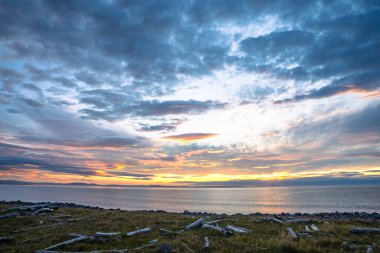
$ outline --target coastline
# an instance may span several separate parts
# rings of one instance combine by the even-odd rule
[[[0,242],[0,248],[2,252],[131,252],[190,252],[182,245],[186,245],[195,252],[203,252],[203,238],[207,237],[211,252],[303,252],[307,253],[324,252],[363,252],[369,247],[377,253],[380,242],[379,233],[372,233],[371,229],[380,228],[380,214],[376,213],[355,212],[351,213],[290,213],[268,214],[260,213],[227,215],[204,212],[168,212],[161,210],[146,210],[132,211],[117,209],[111,209],[68,203],[60,203],[42,202],[38,203],[15,201],[0,201],[0,215],[10,215],[0,220],[0,238],[9,238],[9,242]],[[59,246],[50,251],[43,250],[63,242],[75,240],[69,245]],[[127,234],[149,228],[148,232],[131,236]],[[352,232],[356,228],[370,228],[369,232]],[[202,219],[202,224],[198,224],[190,229],[186,229],[190,225],[197,222]],[[161,247],[170,247],[172,251],[158,251]],[[312,226],[317,227],[315,231],[310,230]],[[238,232],[240,228],[247,232]],[[76,242],[75,238],[83,240]]]
[[[10,201],[0,200],[0,205],[4,204],[7,205],[25,205],[44,204],[54,206],[58,208],[72,208],[96,210],[124,211],[130,212],[157,213],[177,214],[205,216],[210,215],[225,216],[223,217],[234,216],[267,216],[272,215],[281,216],[304,217],[312,217],[322,219],[344,220],[345,219],[367,219],[380,220],[380,213],[374,212],[371,213],[367,212],[329,212],[307,213],[296,212],[292,213],[287,212],[275,213],[266,213],[256,212],[248,214],[237,213],[233,214],[220,213],[208,212],[197,212],[185,210],[182,212],[177,212],[162,210],[132,210],[120,208],[106,208],[102,207],[79,204],[73,203],[49,202],[28,202],[16,200],[17,201]]]

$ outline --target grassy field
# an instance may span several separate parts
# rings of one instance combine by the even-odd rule
[[[315,223],[321,231],[313,233],[311,237],[303,237],[295,240],[290,238],[286,228],[291,227],[297,232],[304,230],[304,224],[282,224],[264,221],[262,215],[235,215],[231,216],[205,215],[205,220],[211,220],[223,218],[230,219],[219,223],[219,227],[230,224],[243,227],[252,230],[247,234],[236,234],[226,237],[215,231],[198,228],[186,231],[179,235],[171,236],[159,235],[159,229],[163,228],[171,230],[178,230],[202,216],[194,216],[190,214],[182,214],[159,212],[151,212],[73,208],[58,208],[49,214],[33,216],[20,216],[0,220],[0,236],[14,236],[15,242],[0,244],[0,252],[33,252],[72,238],[69,234],[76,233],[92,235],[98,232],[119,232],[124,233],[147,227],[153,230],[149,233],[136,235],[131,237],[123,235],[110,238],[103,241],[84,241],[62,247],[56,250],[68,252],[88,251],[95,250],[123,249],[127,248],[129,252],[153,252],[163,243],[171,244],[174,252],[187,252],[180,243],[185,243],[196,252],[202,252],[202,242],[204,236],[208,236],[210,240],[211,252],[324,252],[367,252],[365,245],[380,244],[380,234],[349,234],[349,229],[353,227],[380,227],[380,222],[366,219],[345,221],[341,220],[325,219]],[[133,249],[154,239],[159,239],[157,246],[138,251]],[[62,223],[61,225],[16,232],[17,230],[48,225]],[[353,250],[343,244],[345,240],[348,245],[352,244],[364,246]],[[59,215],[70,215],[71,217],[52,219],[50,217]],[[1,210],[11,207],[7,204],[0,204]],[[75,219],[80,217],[78,221],[68,222],[68,219]],[[373,252],[380,252],[377,247]]]

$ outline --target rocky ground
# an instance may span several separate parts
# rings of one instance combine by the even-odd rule
[[[44,203],[6,202],[2,201],[0,205],[0,252],[162,252],[300,252],[379,252],[380,232],[380,214],[359,212],[353,213],[323,213],[313,214],[297,213],[293,214],[285,213],[274,215],[255,213],[247,215],[239,214],[231,215],[195,212],[171,213],[163,211],[128,211],[116,209],[106,209],[66,203]]]

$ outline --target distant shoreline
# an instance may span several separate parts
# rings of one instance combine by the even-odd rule
[[[21,186],[62,186],[85,187],[93,187],[116,188],[187,188],[191,189],[196,188],[249,188],[272,187],[299,187],[318,186],[322,187],[326,186],[331,187],[354,186],[373,186],[380,187],[380,180],[372,181],[360,181],[356,180],[352,181],[337,181],[333,184],[323,181],[314,181],[306,183],[304,182],[299,182],[295,179],[291,180],[282,180],[278,182],[273,180],[264,181],[259,184],[249,185],[250,184],[244,185],[245,184],[240,185],[226,184],[220,185],[216,184],[204,185],[141,185],[126,185],[108,184],[104,185],[92,183],[78,183],[78,182],[63,184],[65,183],[39,182],[30,182],[10,180],[0,180],[0,185]],[[214,181],[209,183],[215,183]]]
[[[338,220],[343,219],[353,220],[354,219],[372,219],[380,221],[380,213],[374,212],[371,213],[367,212],[329,212],[307,213],[302,213],[298,212],[292,213],[287,212],[275,213],[265,213],[257,212],[246,214],[239,213],[231,214],[208,212],[197,212],[185,210],[181,212],[177,212],[161,210],[132,210],[120,208],[105,208],[101,207],[78,204],[72,203],[48,202],[28,202],[16,200],[17,201],[10,201],[0,200],[0,204],[21,206],[30,205],[38,205],[42,204],[51,205],[60,208],[84,209],[99,210],[115,210],[135,212],[148,213],[157,213],[178,214],[182,214],[196,216],[216,215],[223,216],[233,216],[237,215],[242,216],[267,216],[271,215],[290,216],[298,217],[321,218]]]

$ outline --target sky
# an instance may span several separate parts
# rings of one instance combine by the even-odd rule
[[[133,1],[101,0],[83,1],[1,0],[0,6],[0,180],[65,183],[77,182],[102,184],[196,186],[249,186],[293,182],[313,183],[362,182],[380,183],[380,1],[305,1],[301,0],[265,1],[167,1]]]

